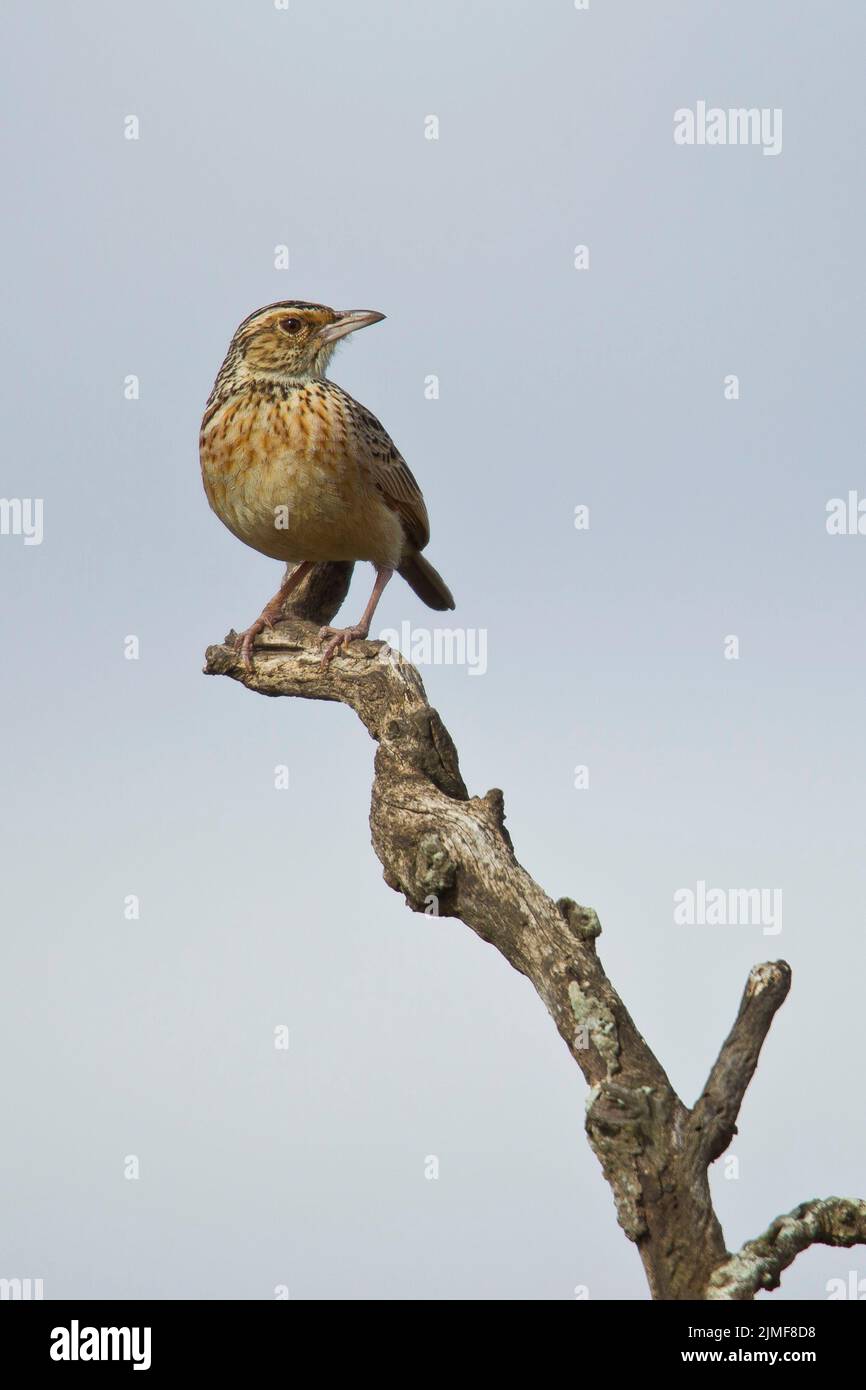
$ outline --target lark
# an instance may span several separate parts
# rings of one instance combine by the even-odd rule
[[[443,579],[421,553],[429,541],[429,521],[422,493],[412,473],[378,418],[325,375],[337,343],[349,334],[385,318],[379,311],[342,311],[304,301],[285,301],[267,305],[248,316],[236,330],[206,406],[200,433],[200,458],[204,487],[210,506],[232,533],[249,546],[290,566],[276,595],[237,640],[245,667],[252,668],[255,637],[280,618],[284,601],[317,561],[370,561],[377,571],[370,599],[358,623],[345,628],[323,627],[320,633],[325,664],[353,640],[366,638],[379,600],[393,573],[398,572],[427,606],[438,611],[454,608],[454,599]]]

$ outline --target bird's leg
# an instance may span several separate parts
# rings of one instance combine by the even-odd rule
[[[313,562],[307,561],[299,564],[292,571],[288,570],[276,595],[267,603],[259,617],[248,629],[237,635],[236,646],[242,656],[244,666],[251,671],[253,664],[252,652],[254,639],[266,628],[271,628],[280,617],[285,599],[297,586],[312,567]]]
[[[322,627],[319,634],[319,641],[328,640],[321,659],[325,665],[329,664],[338,649],[342,646],[347,646],[353,640],[362,640],[368,636],[372,619],[382,594],[394,571],[391,567],[377,566],[375,583],[368,603],[358,624],[344,629],[339,629],[328,626]]]

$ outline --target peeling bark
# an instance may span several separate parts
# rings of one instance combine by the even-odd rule
[[[352,567],[317,566],[286,607],[291,617],[258,639],[254,671],[247,672],[230,642],[208,648],[205,672],[229,676],[260,694],[337,701],[353,708],[377,744],[370,822],[373,843],[389,887],[401,893],[410,909],[422,913],[435,904],[438,915],[458,917],[532,983],[589,1086],[585,1132],[613,1193],[618,1223],[638,1248],[654,1299],[750,1298],[759,1287],[777,1287],[779,1272],[807,1245],[841,1233],[863,1241],[866,1222],[850,1220],[850,1210],[864,1205],[831,1198],[778,1219],[763,1238],[730,1256],[712,1206],[706,1169],[736,1133],[736,1118],[774,1014],[788,993],[791,972],[785,961],[759,966],[751,972],[735,1023],[694,1109],[683,1104],[605,973],[595,946],[601,927],[594,911],[567,898],[551,899],[518,862],[506,827],[503,793],[494,788],[481,797],[470,796],[460,773],[457,751],[437,712],[429,705],[418,670],[382,642],[356,642],[328,666],[322,665],[315,623],[328,622],[344,598]]]

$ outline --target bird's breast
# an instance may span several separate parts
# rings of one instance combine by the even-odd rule
[[[303,392],[248,393],[228,401],[207,413],[202,427],[200,452],[203,481],[210,505],[227,527],[244,542],[263,553],[284,561],[366,559],[389,563],[402,545],[402,532],[395,515],[384,507],[359,459],[349,420],[314,388]]]

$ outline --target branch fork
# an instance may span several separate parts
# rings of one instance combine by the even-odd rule
[[[601,930],[596,912],[565,896],[554,902],[518,862],[506,825],[503,793],[494,788],[481,797],[470,796],[460,772],[457,750],[437,711],[430,706],[419,671],[382,642],[357,641],[323,664],[318,627],[330,621],[345,594],[352,567],[317,565],[293,594],[284,621],[260,634],[250,671],[230,641],[207,648],[205,673],[226,676],[261,694],[341,702],[354,710],[377,744],[369,826],[386,882],[414,911],[458,917],[532,983],[590,1088],[586,1114],[587,1136],[613,1194],[619,1224],[640,1253],[654,1299],[749,1299],[762,1289],[773,1289],[796,1255],[815,1243],[845,1246],[866,1242],[866,1202],[833,1197],[805,1202],[735,1254],[728,1252],[712,1205],[707,1169],[730,1145],[743,1099],[774,1017],[789,992],[792,971],[785,961],[760,964],[751,970],[734,1023],[695,1105],[690,1109],[680,1099],[604,971],[595,947]]]

